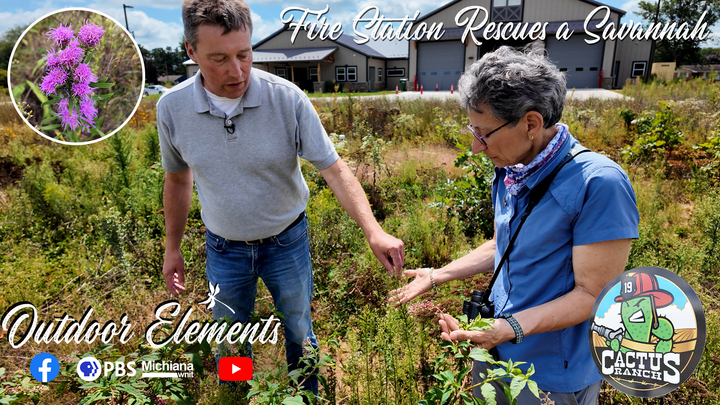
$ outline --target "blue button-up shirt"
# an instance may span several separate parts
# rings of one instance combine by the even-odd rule
[[[639,215],[633,189],[627,176],[619,166],[605,156],[592,152],[587,152],[578,155],[559,172],[547,192],[528,217],[515,242],[514,246],[493,287],[491,297],[495,306],[495,316],[518,312],[546,303],[571,291],[575,285],[572,258],[572,246],[626,238],[638,238]],[[534,365],[536,372],[532,378],[542,390],[553,392],[575,392],[602,379],[592,359],[588,339],[589,322],[587,321],[565,329],[528,336],[519,344],[504,343],[496,347],[501,360],[523,361]],[[495,215],[496,245],[495,265],[498,265],[528,203],[530,190],[553,171],[578,141],[570,135],[557,154],[532,176],[516,196],[508,194],[502,181],[505,177],[505,168],[496,168],[492,191]]]

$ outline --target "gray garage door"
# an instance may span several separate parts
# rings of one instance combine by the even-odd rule
[[[465,45],[458,40],[456,41],[438,41],[422,42],[418,43],[418,83],[424,85],[424,91],[430,91],[435,89],[435,85],[438,85],[439,90],[449,91],[452,83],[457,90],[457,82],[463,71],[464,67],[463,63],[464,59],[465,49]]]
[[[602,61],[602,55],[604,48],[604,41],[599,41],[592,45],[588,45],[584,40],[589,37],[582,35],[574,35],[568,41],[558,40],[553,37],[548,38],[546,42],[546,48],[550,58],[558,67],[562,71],[566,72],[567,82],[567,88],[597,88],[599,83],[599,77]]]

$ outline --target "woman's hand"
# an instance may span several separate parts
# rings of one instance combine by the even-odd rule
[[[450,315],[442,314],[439,321],[442,331],[441,337],[445,340],[456,342],[468,340],[476,344],[477,347],[488,350],[504,342],[515,338],[514,331],[508,322],[503,318],[494,320],[492,329],[488,329],[481,331],[467,331],[459,329],[459,321]]]
[[[389,302],[394,302],[395,307],[406,303],[420,295],[432,289],[432,283],[430,279],[430,272],[433,270],[429,268],[420,268],[422,269],[411,270],[407,270],[402,273],[406,277],[416,277],[413,281],[403,287],[390,291]]]

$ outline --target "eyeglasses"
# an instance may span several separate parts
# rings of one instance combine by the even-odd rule
[[[487,147],[487,144],[485,140],[487,138],[492,134],[496,132],[504,127],[509,124],[510,124],[511,121],[509,121],[492,131],[483,136],[479,135],[473,128],[471,124],[467,126],[468,130],[474,135],[477,140]]]

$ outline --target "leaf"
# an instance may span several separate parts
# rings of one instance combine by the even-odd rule
[[[44,105],[52,104],[56,103],[59,99],[60,98],[50,98],[41,104],[41,106],[46,106]]]
[[[16,103],[20,103],[20,98],[25,91],[27,87],[25,83],[18,84],[20,85],[14,87],[12,91]]]
[[[41,103],[45,103],[48,99],[47,98],[42,92],[37,85],[29,80],[25,81],[28,85],[32,90],[32,91]],[[51,112],[49,105],[44,105],[43,108],[43,116],[44,118],[50,115],[50,110]]]
[[[441,400],[441,404],[445,404],[453,393],[453,390],[448,390],[444,392],[442,397]]]
[[[537,383],[531,380],[528,380],[527,382],[528,388],[538,399],[539,397],[539,392],[538,388]]]
[[[513,399],[517,398],[517,397],[525,386],[527,380],[526,380],[522,377],[516,377],[511,380],[510,386],[511,398]]]
[[[487,405],[497,405],[496,396],[496,391],[493,385],[489,383],[486,383],[481,386],[481,390],[482,394],[486,401]]]
[[[109,88],[115,85],[113,84],[115,83],[107,83],[95,82],[91,82],[89,86],[93,88]]]
[[[470,351],[469,357],[474,360],[481,362],[489,362],[494,361],[494,360],[493,356],[485,349],[475,348]]]
[[[38,127],[38,129],[45,131],[48,130],[52,130],[60,127],[62,125],[60,124],[52,124],[54,125],[50,125]]]
[[[304,402],[302,396],[298,395],[294,396],[293,396],[285,398],[282,402],[283,405],[304,405]]]

